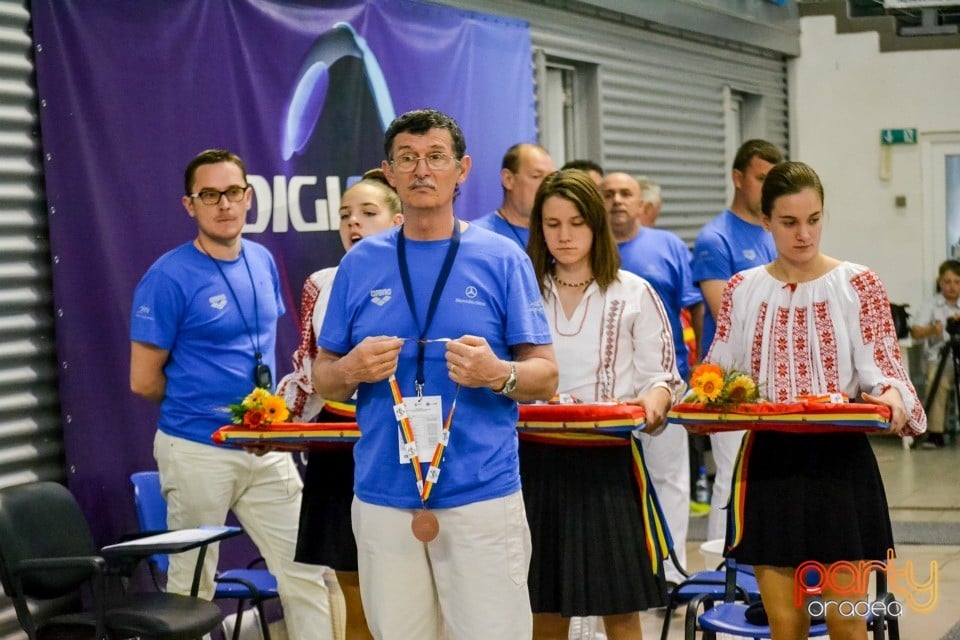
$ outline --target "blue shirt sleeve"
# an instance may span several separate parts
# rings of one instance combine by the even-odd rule
[[[699,289],[693,283],[693,278],[690,264],[691,254],[681,242],[675,262],[677,266],[678,275],[678,289],[680,297],[680,307],[683,308],[689,307],[703,301],[702,294]]]
[[[346,313],[349,285],[349,275],[341,262],[333,283],[321,330],[317,338],[318,346],[329,351],[340,354],[346,354],[353,346],[351,338],[351,328],[348,322],[350,316]]]
[[[732,269],[733,261],[729,245],[721,235],[712,231],[705,231],[698,236],[694,246],[693,256],[691,262],[692,279],[695,284],[707,280],[727,280],[734,275]]]
[[[185,307],[185,302],[182,292],[176,283],[158,269],[149,269],[135,289],[131,317],[131,340],[150,344],[165,350],[172,350],[176,338],[181,317]]]
[[[507,343],[512,346],[526,343],[540,345],[552,343],[549,326],[547,322],[541,296],[532,266],[526,256],[521,256],[509,271],[507,310],[507,325],[505,335]]]

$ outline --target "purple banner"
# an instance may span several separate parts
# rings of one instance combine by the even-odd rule
[[[280,320],[276,379],[288,372],[299,329],[299,291],[310,272],[336,263],[343,254],[337,230],[339,198],[349,177],[381,164],[384,126],[397,114],[420,107],[436,107],[459,120],[474,166],[457,203],[458,216],[471,220],[500,205],[499,171],[502,154],[512,143],[536,139],[530,39],[526,23],[406,0],[301,2],[263,0],[132,2],[128,0],[34,0],[32,7],[51,242],[66,452],[70,485],[91,517],[98,539],[105,541],[135,528],[129,473],[155,467],[151,449],[158,409],[129,392],[129,317],[133,288],[149,265],[167,250],[196,236],[196,226],[181,205],[184,166],[200,150],[217,147],[235,151],[246,161],[255,196],[245,233],[273,250],[281,275],[288,314]]]

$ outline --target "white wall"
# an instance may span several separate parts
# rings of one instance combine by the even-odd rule
[[[836,34],[833,16],[815,16],[801,19],[801,56],[790,62],[791,159],[809,163],[820,175],[825,187],[827,223],[821,247],[828,255],[868,265],[881,275],[892,301],[910,303],[914,310],[932,290],[936,267],[947,256],[943,212],[934,214],[930,196],[925,197],[922,155],[926,143],[948,131],[960,134],[960,50],[880,53],[876,33]],[[918,128],[922,144],[892,147],[892,176],[888,182],[879,178],[881,128]],[[898,209],[893,201],[898,194],[906,196],[906,206]]]

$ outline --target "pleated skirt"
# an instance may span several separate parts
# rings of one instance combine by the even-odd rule
[[[534,613],[558,613],[564,616],[615,615],[661,606],[665,603],[665,585],[662,575],[654,575],[648,554],[639,492],[633,472],[630,446],[575,447],[520,441],[520,465],[523,492],[532,539],[532,556],[528,583]]]
[[[884,560],[894,544],[887,502],[877,462],[867,436],[861,433],[804,434],[769,432],[752,432],[745,437],[734,472],[732,496],[728,514],[727,554],[744,563],[794,568],[808,560],[830,563],[842,560]]]
[[[295,561],[328,566],[337,571],[358,571],[357,550],[351,522],[351,504],[353,499],[354,463],[352,446],[338,445],[333,448],[310,452],[305,474]]]

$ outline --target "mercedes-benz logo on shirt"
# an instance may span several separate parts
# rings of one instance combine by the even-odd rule
[[[475,286],[467,286],[465,290],[465,295],[469,298],[475,298],[478,292]]]

